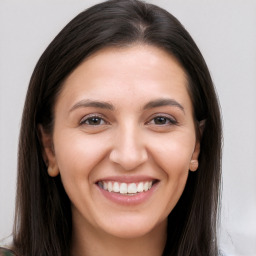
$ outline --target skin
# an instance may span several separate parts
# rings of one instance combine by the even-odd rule
[[[53,177],[60,174],[63,184],[72,204],[73,230],[72,251],[73,255],[161,255],[165,246],[167,218],[179,199],[184,189],[189,171],[197,170],[197,161],[200,150],[200,143],[196,137],[195,126],[192,104],[187,89],[187,82],[185,73],[175,58],[158,48],[145,45],[134,45],[126,48],[106,48],[99,51],[87,59],[74,70],[65,81],[61,92],[57,100],[54,111],[55,117],[53,135],[48,135],[41,129],[44,148],[44,157],[49,166],[48,171],[49,175]],[[141,177],[142,175],[155,180],[154,190],[148,199],[136,205],[124,205],[111,201],[104,196],[96,183],[109,177]],[[96,104],[87,104],[93,101],[108,103],[111,107],[103,108]],[[172,101],[163,104],[163,99]]]

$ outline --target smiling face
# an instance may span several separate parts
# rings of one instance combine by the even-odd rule
[[[164,51],[152,46],[137,45],[125,48],[107,48],[100,51],[88,58],[69,75],[57,100],[54,111],[55,117],[54,128],[52,136],[43,133],[43,142],[45,149],[45,155],[49,164],[49,175],[54,176],[60,173],[65,190],[71,201],[74,230],[84,228],[92,232],[111,235],[126,238],[139,237],[147,234],[161,226],[166,224],[167,217],[178,201],[184,189],[188,175],[189,170],[196,170],[196,162],[199,152],[199,143],[196,138],[192,104],[187,89],[187,81],[184,71],[175,59]]]

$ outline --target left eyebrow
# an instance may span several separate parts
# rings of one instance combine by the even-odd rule
[[[92,107],[104,109],[111,110],[113,111],[114,110],[114,106],[111,104],[107,102],[100,101],[96,101],[88,99],[84,100],[82,100],[78,102],[71,108],[69,112],[71,112],[76,109],[79,108],[83,107],[84,108],[88,107]]]
[[[180,103],[173,99],[160,99],[162,98],[158,99],[148,102],[143,108],[144,110],[148,109],[153,108],[164,106],[173,106],[178,108],[184,112],[185,114],[184,108]]]

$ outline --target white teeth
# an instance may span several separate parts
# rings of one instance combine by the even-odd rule
[[[120,190],[119,191],[119,186],[118,182],[114,182],[113,188],[112,188],[114,192],[119,192]]]
[[[108,191],[111,192],[112,192],[112,182],[109,182],[107,183],[108,187]]]
[[[145,182],[144,185],[144,190],[147,191],[148,191],[149,187],[149,186],[148,182]]]
[[[137,191],[139,192],[143,192],[143,187],[144,189],[143,182],[141,182],[138,184]]]
[[[105,190],[111,192],[119,193],[124,194],[134,194],[139,193],[144,191],[148,191],[152,186],[153,181],[140,182],[136,184],[137,183],[121,183],[109,181],[108,182],[102,181],[100,183],[99,181],[99,186]]]
[[[128,193],[135,194],[133,193],[137,193],[137,188],[135,183],[132,183],[128,185]]]
[[[121,183],[120,188],[120,193],[123,194],[127,194],[128,190],[127,185],[126,183]]]

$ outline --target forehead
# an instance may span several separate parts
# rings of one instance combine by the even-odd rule
[[[104,48],[87,58],[68,76],[63,85],[62,91],[57,102],[61,101],[65,98],[70,101],[80,100],[85,97],[102,98],[107,101],[123,97],[127,102],[130,96],[130,103],[136,100],[142,101],[148,97],[154,97],[154,94],[158,94],[158,97],[174,96],[180,98],[180,101],[186,101],[191,102],[187,90],[188,84],[185,72],[177,60],[172,55],[161,49],[153,46],[145,45],[134,45],[132,46],[119,48],[113,47]]]
[[[95,73],[100,70],[104,72],[103,74],[107,75],[109,71],[113,71],[113,67],[116,71],[120,71],[124,75],[126,69],[127,71],[126,76],[132,75],[127,72],[133,68],[135,68],[133,73],[138,75],[136,68],[141,74],[150,76],[150,73],[145,73],[154,69],[155,73],[151,75],[159,75],[163,78],[163,75],[167,75],[166,70],[170,76],[180,75],[180,79],[186,79],[186,74],[183,68],[175,57],[166,51],[160,48],[154,46],[141,44],[133,44],[135,45],[120,47],[107,47],[100,50],[94,53],[88,57],[69,75],[64,84],[68,83],[71,79],[84,73],[90,74]],[[99,68],[96,71],[95,68]]]

